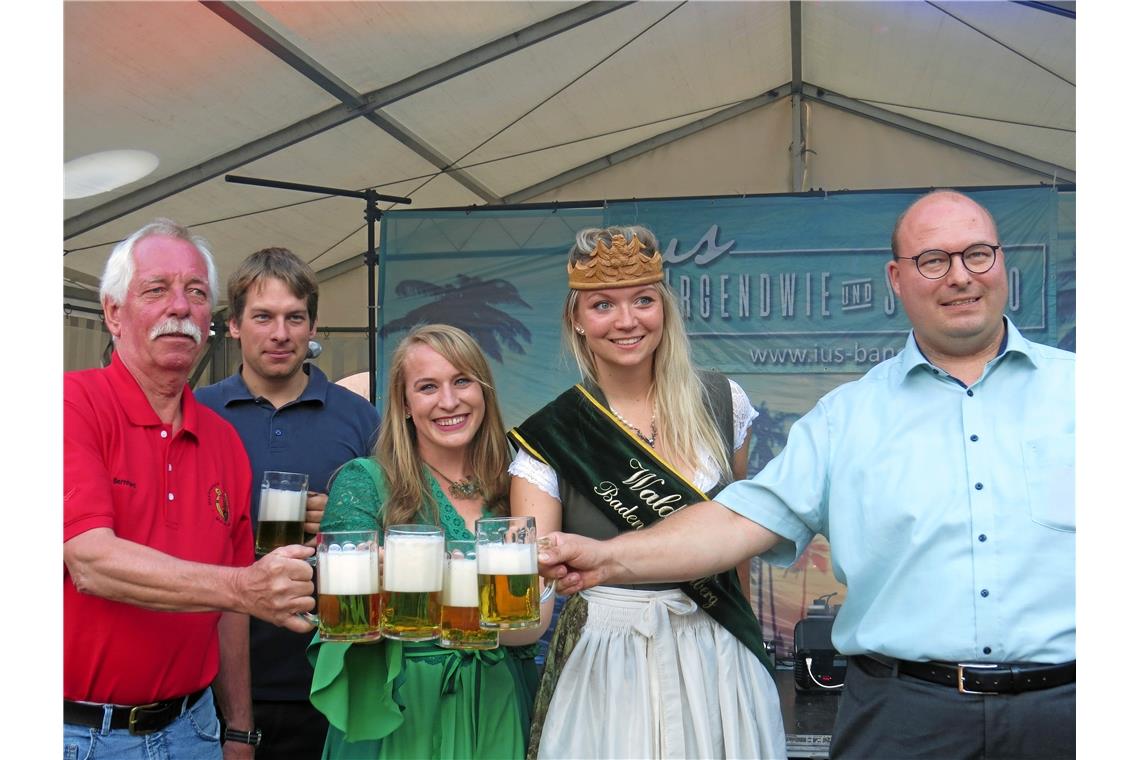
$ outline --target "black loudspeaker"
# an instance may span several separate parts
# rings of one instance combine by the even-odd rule
[[[847,667],[846,657],[838,653],[833,647],[831,637],[835,616],[839,607],[831,607],[828,600],[835,594],[829,594],[814,601],[807,611],[807,616],[795,624],[793,637],[794,657],[794,680],[797,691],[836,692],[843,687]]]

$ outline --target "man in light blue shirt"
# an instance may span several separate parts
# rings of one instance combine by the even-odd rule
[[[791,564],[817,532],[829,538],[836,577],[849,588],[833,630],[833,643],[851,662],[832,742],[832,757],[1063,757],[1075,754],[1075,679],[1074,354],[1030,342],[1002,315],[1008,294],[1004,256],[993,219],[985,209],[962,194],[939,190],[916,201],[896,224],[887,274],[914,327],[903,352],[828,394],[793,427],[784,451],[751,480],[734,483],[709,502],[691,507],[654,528],[602,543],[558,533],[540,560],[563,594],[600,583],[676,580],[711,574],[758,552],[777,565]]]

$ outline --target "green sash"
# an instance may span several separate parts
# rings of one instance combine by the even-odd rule
[[[692,503],[709,500],[708,496],[659,458],[656,452],[630,433],[601,402],[580,385],[574,386],[508,434],[515,444],[556,470],[559,477],[595,506],[623,532],[647,527]],[[681,589],[757,656],[770,672],[773,667],[764,649],[760,626],[741,590],[734,569],[680,585]]]

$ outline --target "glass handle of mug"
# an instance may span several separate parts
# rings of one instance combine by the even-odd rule
[[[553,596],[555,589],[555,584],[552,582],[547,582],[540,595],[540,605],[546,602]]]
[[[307,612],[297,612],[294,614],[301,618],[314,627],[319,626],[320,622],[319,616],[313,613]],[[314,584],[314,599],[317,595],[316,588],[316,576],[317,558],[315,554],[303,559],[314,568],[312,580]]]

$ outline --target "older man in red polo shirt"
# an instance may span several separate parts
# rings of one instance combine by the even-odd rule
[[[243,444],[231,426],[194,399],[186,380],[204,348],[217,291],[217,275],[206,242],[171,221],[158,219],[119,244],[109,258],[100,288],[105,320],[116,346],[110,367],[65,374],[64,561],[64,755],[74,757],[148,758],[160,748],[168,758],[252,758],[257,739],[249,701],[248,614],[303,633],[311,626],[295,614],[312,608],[311,548],[291,545],[254,562],[249,512],[251,475]],[[227,725],[223,729],[215,714],[214,695]]]

